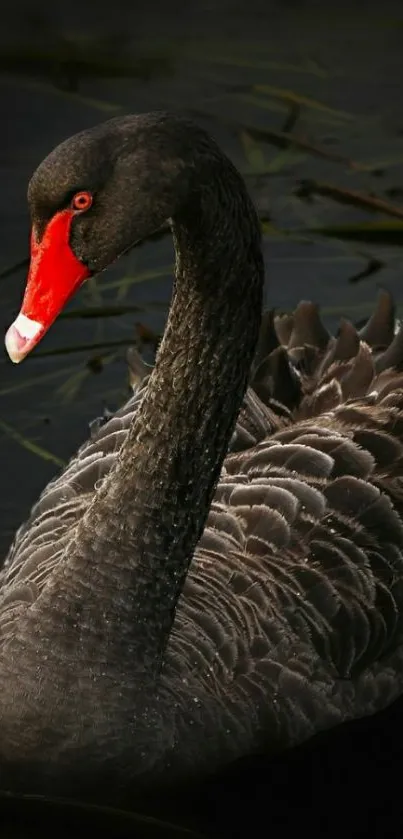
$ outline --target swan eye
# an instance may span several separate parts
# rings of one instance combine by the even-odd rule
[[[93,202],[93,198],[91,193],[87,191],[82,191],[75,194],[71,202],[71,208],[77,212],[83,212],[88,210],[91,206]]]

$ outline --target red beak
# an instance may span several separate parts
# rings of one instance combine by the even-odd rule
[[[31,258],[26,287],[21,310],[17,317],[6,333],[5,343],[8,354],[13,362],[18,363],[37,345],[71,297],[91,274],[88,268],[76,258],[69,244],[70,232],[74,211],[64,210],[55,214],[48,223],[39,244],[36,240],[34,230],[31,235]]]

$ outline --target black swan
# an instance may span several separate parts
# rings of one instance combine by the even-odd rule
[[[261,316],[264,271],[258,218],[239,173],[207,134],[189,120],[160,112],[114,119],[72,137],[53,150],[34,173],[28,189],[32,223],[31,266],[21,311],[6,336],[10,358],[18,362],[35,346],[78,286],[169,220],[177,252],[173,300],[155,364],[124,408],[97,428],[62,473],[44,491],[10,549],[0,577],[0,789],[28,784],[44,791],[129,790],[203,775],[244,755],[283,750],[343,721],[371,714],[391,703],[403,690],[403,373],[403,332],[394,333],[394,305],[386,291],[361,335],[345,320],[336,339],[329,336],[314,305],[302,302],[291,317]]]

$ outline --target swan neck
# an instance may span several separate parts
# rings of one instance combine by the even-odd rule
[[[205,525],[209,508],[245,392],[260,325],[264,271],[258,218],[239,175],[229,162],[222,165],[221,180],[215,179],[208,191],[192,195],[187,207],[171,221],[177,259],[173,295],[164,336],[140,407],[119,454],[117,464],[105,480],[78,527],[68,560],[69,573],[85,591],[87,617],[91,608],[88,600],[93,590],[93,619],[87,625],[97,626],[97,647],[99,651],[101,634],[107,635],[103,647],[114,660],[136,662],[137,671],[158,675],[181,592],[197,544]]]

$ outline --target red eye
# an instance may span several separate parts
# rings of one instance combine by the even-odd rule
[[[93,200],[92,194],[87,191],[83,191],[75,194],[72,200],[71,205],[72,209],[78,212],[83,212],[87,210],[91,207]]]

